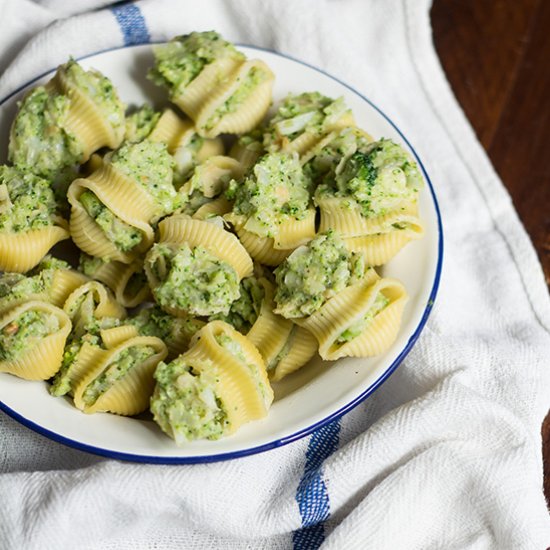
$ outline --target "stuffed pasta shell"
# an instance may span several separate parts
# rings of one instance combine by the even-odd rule
[[[95,258],[82,253],[80,257],[80,268],[84,274],[104,284],[114,292],[117,302],[124,307],[129,308],[135,307],[143,303],[149,298],[151,294],[143,268],[143,263],[140,259],[128,264],[115,261],[105,261],[100,258]]]
[[[190,215],[196,219],[204,219],[208,217],[224,215],[231,210],[231,204],[223,195],[231,180],[241,180],[243,173],[242,168],[239,162],[230,157],[219,155],[209,157],[204,163],[195,168],[191,177],[179,190],[183,203],[181,212]]]
[[[46,380],[53,376],[60,368],[66,340],[71,330],[71,322],[67,314],[60,309],[48,303],[39,301],[29,301],[3,313],[0,318],[0,372],[6,372],[28,380]]]
[[[86,162],[92,153],[102,147],[117,148],[124,137],[124,107],[110,80],[96,70],[85,71],[77,62],[72,59],[59,67],[53,79],[45,86],[40,86],[30,91],[21,104],[11,129],[9,147],[9,160],[14,164],[58,183],[75,178],[75,166]]]
[[[153,246],[145,258],[144,268],[155,300],[164,311],[176,315],[208,316],[218,313],[227,313],[232,302],[239,298],[239,282],[243,277],[251,275],[253,267],[251,258],[235,236],[216,223],[216,219],[205,221],[192,219],[184,215],[175,215],[161,221],[159,225],[160,241]]]
[[[223,217],[233,225],[241,242],[256,261],[271,266],[280,264],[294,249],[308,241],[315,235],[315,210],[310,203],[309,181],[304,175],[297,156],[284,153],[274,153],[263,156],[254,166],[241,183],[233,180],[230,185],[225,197],[234,201],[232,212]]]
[[[166,108],[149,136],[150,140],[166,143],[169,152],[174,160],[174,183],[176,187],[188,180],[192,173],[193,169],[214,155],[223,155],[224,147],[222,140],[218,137],[210,139],[204,138],[198,134],[193,122],[176,114],[172,109]]]
[[[321,184],[316,190],[314,199],[320,210],[320,232],[332,229],[341,234],[350,250],[363,252],[369,265],[377,266],[386,263],[410,240],[420,238],[423,234],[423,226],[418,216],[418,192],[423,183],[418,167],[402,147],[390,140],[383,139],[369,145],[364,151],[357,151],[349,157],[331,182]]]
[[[81,375],[74,381],[73,398],[76,407],[86,413],[107,412],[130,416],[142,412],[147,408],[154,386],[153,374],[157,366],[167,355],[167,348],[160,338],[153,337],[135,336],[106,349],[84,345],[80,352],[80,361],[84,363]]]
[[[333,99],[316,92],[306,92],[297,95],[289,94],[279,106],[275,115],[268,123],[263,133],[263,146],[269,152],[282,151],[292,153],[297,153],[301,156],[305,154],[324,137],[336,129],[355,124],[352,113],[347,106],[343,98]]]
[[[107,260],[113,260],[128,264],[135,260],[138,254],[147,250],[153,242],[154,234],[151,224],[178,207],[178,196],[173,184],[172,161],[165,144],[147,141],[128,143],[105,158],[99,169],[92,173],[89,177],[75,180],[69,188],[68,197],[71,207],[70,230],[75,244],[87,254]]]
[[[265,277],[257,278],[253,276],[242,280],[240,298],[232,304],[228,315],[216,317],[228,323],[245,335],[257,348],[265,362],[269,378],[274,381],[278,381],[306,364],[317,353],[318,343],[314,336],[305,329],[297,325],[290,320],[274,313],[275,305],[274,300],[275,286]]]
[[[198,133],[203,137],[212,138],[222,133],[243,133],[252,129],[262,120],[270,105],[274,75],[266,64],[258,60],[248,60],[230,43],[226,41],[216,32],[194,32],[188,35],[176,37],[166,44],[155,47],[155,65],[149,74],[152,81],[168,89],[172,101],[177,105],[195,122]]]
[[[180,445],[195,439],[216,439],[232,434],[245,423],[265,417],[273,400],[273,392],[270,386],[263,360],[255,346],[244,336],[223,321],[212,321],[198,332],[189,351],[169,363],[160,363],[155,373],[156,385],[151,401],[151,409],[154,419],[162,429]]]
[[[70,237],[67,222],[57,215],[54,194],[48,182],[40,177],[13,167],[0,166],[0,270],[23,273],[35,267],[49,250],[57,243]]]
[[[400,282],[390,279],[381,279],[373,268],[366,268],[362,254],[349,253],[342,240],[333,232],[319,235],[306,246],[299,248],[275,270],[277,289],[275,296],[276,307],[275,312],[293,321],[313,334],[319,343],[319,353],[324,360],[332,360],[347,356],[365,357],[381,353],[393,343],[400,325],[403,309],[407,299],[406,291]]]

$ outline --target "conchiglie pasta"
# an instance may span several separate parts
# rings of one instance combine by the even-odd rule
[[[168,365],[160,364],[156,374],[157,384],[151,402],[151,408],[155,420],[165,432],[181,444],[192,439],[206,438],[214,439],[231,434],[245,423],[262,418],[266,415],[273,399],[273,392],[269,384],[265,367],[261,356],[253,344],[229,325],[221,321],[212,321],[199,331],[193,340],[191,349]]]
[[[210,222],[192,219],[184,215],[175,215],[161,221],[159,225],[160,242],[185,243],[192,247],[201,246],[223,261],[232,266],[240,279],[251,275],[253,270],[252,261],[246,250],[236,237],[224,229]]]
[[[64,220],[59,220],[59,224],[32,230],[21,233],[0,233],[0,270],[5,271],[24,273],[35,267],[49,250],[57,243],[70,237],[67,224]]]
[[[307,330],[297,326],[291,321],[273,313],[275,305],[273,300],[274,292],[274,287],[266,278],[260,278],[258,282],[264,288],[264,296],[258,317],[246,336],[258,349],[264,360],[271,380],[278,381],[288,374],[298,369],[307,363],[317,351],[318,345],[316,340]]]
[[[240,134],[247,132],[259,124],[265,115],[271,103],[274,75],[267,65],[259,60],[248,60],[226,79],[225,85],[217,88],[215,93],[210,93],[207,101],[203,103],[195,118],[198,134],[208,138],[213,138],[223,133]]]
[[[381,278],[373,282],[367,279],[347,288],[329,300],[316,312],[309,317],[296,320],[298,324],[311,332],[319,341],[319,353],[324,360],[334,360],[344,357],[367,357],[380,354],[387,350],[395,340],[401,323],[401,318],[407,298],[407,294],[402,284],[394,279]]]
[[[103,412],[112,412],[117,414],[131,416],[139,413],[147,408],[154,386],[153,374],[157,364],[167,356],[167,348],[159,338],[138,336],[125,341],[113,348],[96,352],[95,365],[82,378],[74,389],[74,402],[77,408],[86,413]]]
[[[0,372],[6,372],[27,380],[45,380],[53,376],[61,366],[64,346],[71,329],[71,322],[68,316],[62,310],[48,303],[36,301],[31,301],[12,309],[3,315],[0,321]]]

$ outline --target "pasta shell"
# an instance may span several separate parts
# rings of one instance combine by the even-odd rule
[[[71,330],[71,322],[69,318],[62,310],[48,303],[36,301],[30,301],[11,310],[0,319],[0,330],[2,330],[10,323],[26,312],[33,310],[55,315],[59,323],[59,329],[54,333],[44,337],[33,346],[24,350],[17,359],[0,361],[0,372],[6,372],[27,380],[45,380],[51,378],[61,366],[65,342]]]
[[[0,233],[0,270],[5,271],[23,273],[28,271],[37,265],[52,247],[57,243],[70,237],[66,221],[61,225],[53,225],[42,228],[19,233]]]

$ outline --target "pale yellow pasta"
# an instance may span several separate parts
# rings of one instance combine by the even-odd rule
[[[57,307],[63,307],[68,297],[78,288],[90,280],[89,278],[84,274],[72,269],[55,269],[48,295],[48,301]]]
[[[194,118],[198,133],[206,138],[213,138],[223,133],[240,134],[250,131],[262,121],[271,103],[274,77],[273,73],[265,63],[259,60],[248,60],[241,65],[226,81],[223,86],[218,86],[213,93],[209,94],[208,98],[202,105]],[[249,75],[255,72],[261,75],[261,81],[255,85],[245,99],[232,109],[227,109],[222,114],[218,115],[219,110],[224,111],[224,107]]]
[[[77,87],[69,81],[64,72],[64,66],[60,66],[54,77],[47,85],[47,89],[56,91],[70,98],[69,108],[64,124],[66,130],[71,134],[75,135],[83,148],[82,162],[88,160],[93,152],[105,146],[115,150],[121,143],[124,135],[124,128],[122,124],[117,130],[102,113],[95,103]]]
[[[41,228],[18,233],[0,233],[0,270],[5,271],[22,273],[26,272],[35,267],[55,244],[70,237],[69,229],[65,220],[58,219],[57,224]]]
[[[48,303],[37,301],[30,301],[12,309],[5,313],[0,320],[0,331],[10,330],[10,326],[23,314],[33,311],[53,315],[57,319],[58,329],[53,333],[43,337],[32,345],[30,345],[15,358],[0,361],[0,372],[6,372],[27,380],[46,380],[52,377],[60,367],[66,340],[71,330],[71,321],[64,311]]]
[[[93,278],[108,286],[114,293],[117,301],[123,306],[127,308],[135,307],[147,300],[150,296],[150,289],[146,282],[143,270],[143,263],[140,259],[128,264],[115,261],[105,262],[96,269],[93,273]],[[140,275],[144,276],[142,281]]]
[[[79,328],[81,332],[85,332],[85,327],[91,320],[107,317],[122,319],[126,317],[126,311],[124,307],[118,303],[112,293],[98,281],[89,281],[78,288],[70,294],[65,303],[63,308],[75,326],[75,329]]]
[[[194,124],[191,120],[178,116],[176,112],[170,108],[166,108],[160,117],[153,130],[148,137],[149,141],[162,142],[166,144],[169,153],[173,155],[182,143],[188,141],[195,131]]]
[[[309,208],[303,220],[297,220],[291,217],[285,218],[277,227],[277,234],[273,237],[262,237],[247,229],[247,218],[231,213],[224,216],[226,220],[233,224],[241,242],[253,259],[258,262],[270,266],[278,265],[295,249],[311,240],[315,235],[315,209]]]
[[[233,145],[229,153],[230,156],[238,161],[242,168],[243,172],[247,172],[265,152],[260,142],[258,141],[252,141],[248,144],[244,144],[238,139]]]
[[[193,219],[201,220],[205,220],[213,217],[222,216],[226,214],[231,211],[231,203],[223,196],[221,196],[208,202],[199,208],[197,210],[192,216]]]
[[[205,221],[193,219],[185,215],[177,214],[162,220],[159,225],[160,242],[175,243],[186,243],[192,248],[200,245],[219,259],[230,265],[236,272],[239,280],[252,274],[253,270],[252,260],[244,247],[234,235],[212,223]]]
[[[319,341],[319,353],[324,360],[334,360],[344,357],[367,357],[380,354],[387,350],[395,340],[400,326],[402,314],[407,298],[407,294],[403,286],[399,281],[387,278],[379,279],[374,282],[368,278],[345,289],[330,299],[317,311],[309,317],[295,320],[298,324],[311,332]],[[370,319],[358,335],[348,341],[337,341],[345,331],[369,315],[369,311],[374,305],[378,294],[382,294],[388,301],[387,305]]]
[[[181,94],[172,96],[172,101],[186,113],[191,119],[196,120],[197,117],[203,106],[209,99],[213,90],[225,85],[228,79],[230,79],[243,63],[241,58],[223,57],[205,66],[198,76],[189,84]]]
[[[212,321],[197,333],[192,341],[190,350],[181,357],[198,372],[206,368],[212,373],[215,384],[214,392],[223,404],[228,418],[228,429],[225,435],[232,433],[245,423],[262,418],[266,415],[273,399],[273,392],[269,383],[264,362],[259,352],[247,338],[223,321]],[[217,339],[224,336],[237,343],[242,353],[244,360],[237,357],[221,345]]]
[[[109,165],[103,165],[100,169],[87,178],[77,179],[69,187],[67,197],[71,206],[70,229],[72,239],[80,249],[92,256],[117,261],[128,264],[135,260],[138,254],[144,252],[152,245],[154,238],[154,233],[149,221],[157,213],[157,208],[151,196],[140,186],[118,173]],[[129,225],[139,230],[142,236],[141,242],[130,251],[122,251],[111,241],[84,208],[79,199],[82,194],[86,190],[90,191],[116,216]]]
[[[139,336],[137,328],[131,325],[127,324],[107,329],[101,329],[100,332],[101,339],[105,348],[110,349],[115,347],[132,338]]]
[[[128,416],[134,415],[144,411],[148,406],[150,397],[153,392],[154,386],[153,374],[156,367],[167,355],[167,348],[160,338],[152,337],[138,336],[125,341],[113,348],[105,350],[98,350],[94,355],[95,363],[74,387],[73,395],[75,406],[86,413],[107,412]],[[106,383],[107,389],[99,393],[98,397],[91,403],[87,402],[85,398],[85,390],[116,361],[120,354],[132,347],[145,347],[154,349],[154,354],[139,362],[110,384]]]
[[[270,373],[270,377],[273,382],[280,381],[286,376],[294,372],[309,362],[317,352],[318,348],[318,341],[307,329],[293,324],[293,328],[286,345],[288,349],[286,354],[280,360]]]
[[[307,330],[297,326],[292,322],[274,313],[275,304],[273,300],[274,292],[273,284],[263,277],[258,280],[264,291],[264,296],[258,317],[246,336],[257,348],[265,362],[270,379],[274,381],[278,381],[288,374],[298,369],[307,363],[317,351],[317,341]]]

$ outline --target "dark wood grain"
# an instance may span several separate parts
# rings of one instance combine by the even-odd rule
[[[548,282],[550,286],[550,60],[550,1],[544,0],[434,0],[431,14],[435,45],[453,90],[510,194],[521,219],[534,244],[542,264]],[[550,413],[542,426],[544,474],[544,491],[550,506]]]

